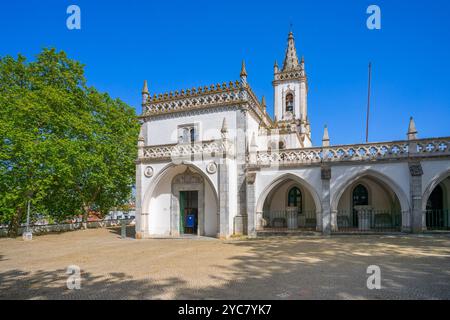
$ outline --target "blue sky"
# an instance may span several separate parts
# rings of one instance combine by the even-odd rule
[[[292,23],[299,55],[304,55],[309,79],[309,116],[312,126],[314,144],[320,144],[324,125],[328,124],[333,145],[364,142],[367,90],[367,65],[370,60],[373,64],[372,110],[370,128],[370,141],[404,140],[410,116],[414,116],[420,137],[450,136],[450,18],[450,2],[446,0],[416,1],[347,0],[339,1],[314,0],[279,1],[149,1],[139,0],[117,1],[96,0],[14,1],[2,2],[0,9],[0,56],[21,53],[32,59],[43,47],[54,47],[85,64],[88,83],[121,99],[140,110],[140,93],[144,79],[149,80],[149,91],[157,93],[238,79],[242,59],[246,60],[249,82],[258,96],[266,95],[271,114],[273,105],[272,81],[274,60],[282,64],[290,22]],[[382,30],[368,30],[366,26],[366,9],[371,3],[380,6],[382,13]],[[67,30],[66,25],[66,8],[74,3],[81,8],[81,30]]]

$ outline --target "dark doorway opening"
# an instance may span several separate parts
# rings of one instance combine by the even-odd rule
[[[369,202],[368,191],[366,187],[360,184],[353,190],[352,196],[353,214],[352,224],[353,222],[353,227],[358,227],[358,213],[356,209],[354,208],[357,206],[367,206]]]
[[[427,202],[426,213],[426,225],[428,230],[433,230],[448,229],[449,227],[448,214],[447,210],[444,210],[444,194],[443,189],[439,184],[433,191],[430,196]]]
[[[183,234],[198,234],[198,191],[180,191],[180,232]]]

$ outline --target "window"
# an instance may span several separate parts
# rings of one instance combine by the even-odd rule
[[[194,142],[195,140],[195,130],[194,128],[190,128],[190,142]]]
[[[197,141],[198,137],[198,126],[196,125],[184,125],[178,127],[178,133],[179,131],[178,138],[178,142],[183,144],[184,143],[193,143]]]
[[[292,187],[294,188],[291,188],[288,194],[288,207],[297,207],[300,213],[302,206],[302,195],[300,189],[296,187]]]
[[[353,206],[369,205],[368,204],[368,191],[366,187],[360,184],[353,189]]]
[[[353,217],[352,218],[353,227],[358,227],[359,223],[358,222],[358,213],[356,209],[354,208],[357,206],[367,206],[369,203],[369,198],[368,191],[366,187],[360,184],[354,188],[352,195],[353,212],[352,213]]]
[[[286,112],[290,112],[293,113],[294,111],[294,97],[292,93],[290,93],[286,95]]]

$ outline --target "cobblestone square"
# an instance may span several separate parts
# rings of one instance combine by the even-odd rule
[[[25,242],[20,239],[0,239],[0,299],[450,299],[450,237],[446,235],[349,236],[294,238],[277,238],[250,240],[234,240],[224,241],[206,238],[136,240],[132,238],[120,239],[120,229],[92,229],[80,231],[34,237],[33,241]],[[66,271],[69,264],[81,267],[81,290],[68,290],[66,283],[68,276]],[[368,276],[367,267],[374,264],[381,268],[381,290],[369,290],[366,284]]]

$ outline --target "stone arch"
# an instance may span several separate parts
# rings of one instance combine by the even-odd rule
[[[142,211],[147,213],[151,198],[156,186],[167,173],[173,168],[177,166],[183,166],[181,165],[188,166],[196,172],[200,174],[209,184],[212,188],[215,200],[217,203],[219,202],[218,193],[216,188],[208,175],[200,168],[194,164],[190,162],[185,161],[181,164],[177,164],[171,163],[165,166],[153,177],[151,182],[145,191],[142,203]]]
[[[401,208],[402,212],[410,212],[410,205],[407,197],[405,193],[397,183],[387,176],[377,171],[371,169],[367,169],[357,173],[353,175],[338,186],[334,192],[331,198],[331,212],[337,212],[338,208],[339,201],[344,193],[348,187],[353,185],[360,179],[366,177],[373,178],[386,185],[397,197],[400,203]]]
[[[425,212],[428,199],[435,188],[442,182],[447,178],[450,177],[450,169],[447,170],[435,175],[428,184],[423,193],[422,198],[422,211]]]
[[[202,187],[192,191],[199,191],[199,198],[201,192],[205,200],[199,199],[199,201],[209,202],[214,208],[214,202],[216,207],[215,212],[217,221],[215,227],[216,232],[219,230],[219,200],[217,191],[209,176],[199,167],[189,162],[184,162],[181,164],[170,163],[163,167],[154,177],[148,186],[144,194],[141,210],[141,216],[140,231],[145,234],[153,228],[150,225],[152,220],[150,216],[153,204],[155,194],[165,197],[170,197],[166,205],[171,208],[167,213],[170,217],[169,227],[170,229],[170,235],[177,235],[175,224],[173,210],[177,208],[178,204],[175,207],[174,202],[175,200],[173,195],[173,182],[183,182],[177,180],[181,179],[183,173],[189,170],[202,181]],[[164,189],[168,188],[169,190],[162,192],[160,190],[161,182],[165,186]],[[209,197],[213,200],[207,200],[204,194],[208,188]],[[176,168],[183,171],[177,173],[172,171]],[[202,224],[205,220],[205,215],[203,211],[201,214],[203,220]],[[204,236],[204,227],[199,234]],[[177,191],[185,190],[182,187],[177,189]],[[213,234],[207,234],[212,236]],[[167,185],[168,182],[170,186]],[[163,234],[168,234],[164,232]]]
[[[315,209],[316,225],[317,230],[321,230],[322,226],[322,222],[321,218],[322,212],[322,207],[319,195],[315,188],[309,183],[304,179],[297,175],[291,173],[287,173],[280,176],[275,179],[266,186],[259,196],[256,205],[256,209],[257,215],[261,218],[264,211],[264,207],[266,200],[270,198],[273,190],[274,191],[279,187],[288,182],[294,182],[293,184],[289,184],[291,187],[297,185],[303,194],[306,190],[311,197],[313,201]],[[285,201],[287,199],[282,199]]]

